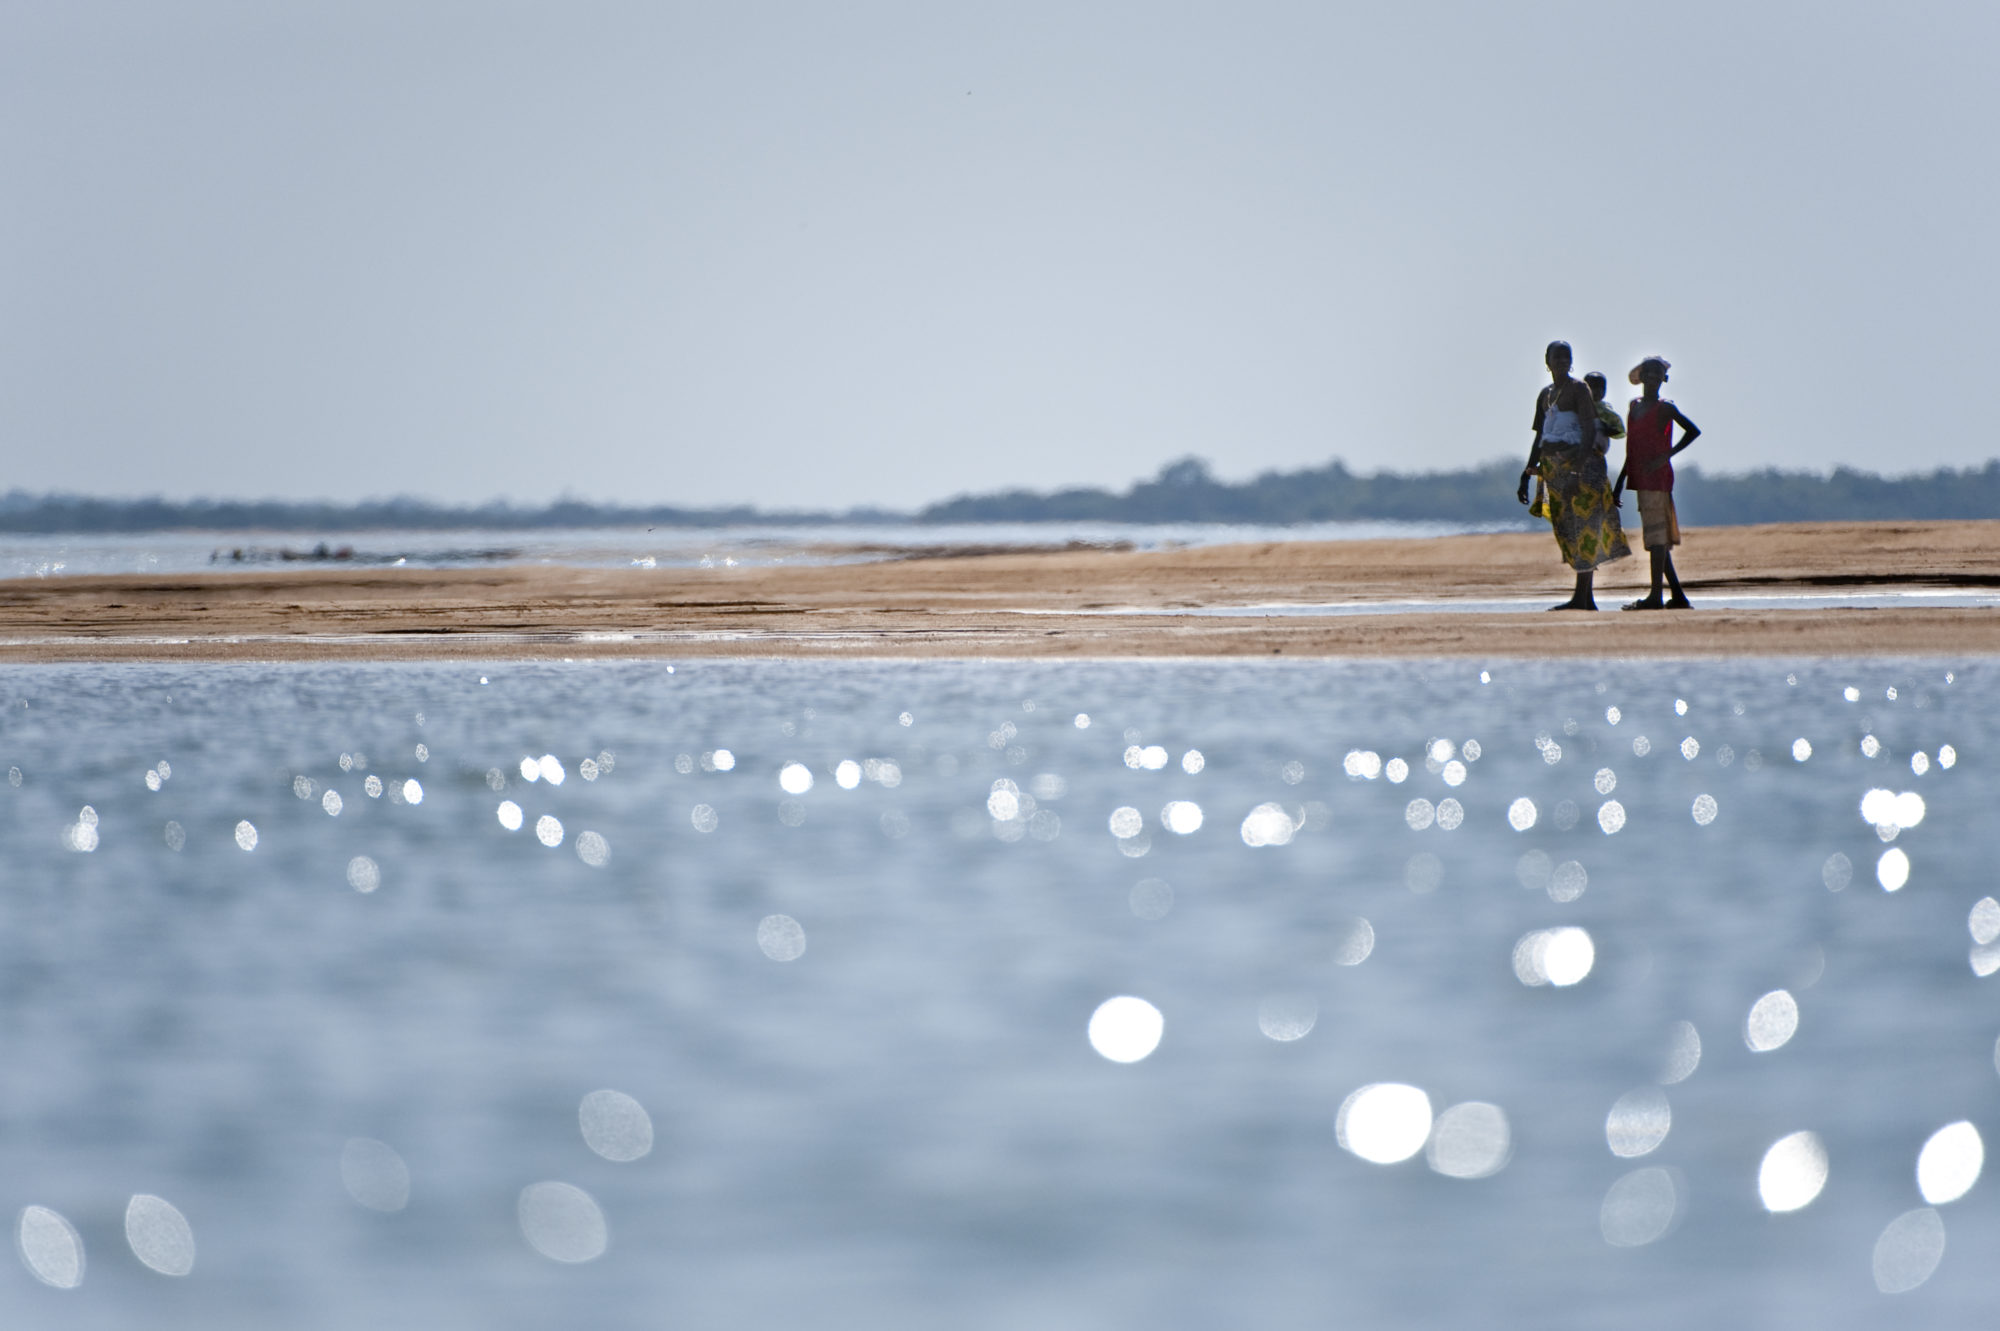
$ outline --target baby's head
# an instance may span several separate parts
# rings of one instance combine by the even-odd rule
[[[1595,400],[1601,401],[1605,399],[1608,387],[1608,382],[1606,376],[1600,372],[1592,371],[1583,376],[1584,381],[1589,388]]]
[[[1650,356],[1643,360],[1628,373],[1628,381],[1635,386],[1650,386],[1656,389],[1668,379],[1669,364],[1665,359],[1657,356]]]

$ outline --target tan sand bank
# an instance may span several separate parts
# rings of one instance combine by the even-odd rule
[[[409,659],[512,656],[1058,657],[1263,656],[1467,657],[2000,654],[2000,609],[1933,606],[1701,608],[1703,601],[1731,595],[1799,597],[1929,591],[2000,597],[2000,521],[1796,524],[1691,530],[1677,560],[1694,612],[1618,613],[1614,607],[1644,591],[1644,552],[1599,572],[1600,615],[1451,610],[1452,603],[1563,599],[1571,582],[1546,534],[1252,544],[1157,552],[1075,550],[918,557],[852,565],[612,570],[515,566],[453,570],[320,568],[166,576],[85,576],[0,582],[0,660]],[[1387,613],[1269,616],[1251,606],[1351,605],[1432,602]]]

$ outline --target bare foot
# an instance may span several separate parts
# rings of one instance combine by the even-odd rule
[[[1594,600],[1579,600],[1573,599],[1564,603],[1550,607],[1550,611],[1596,611],[1598,607],[1594,604]]]
[[[1664,608],[1664,603],[1659,596],[1648,596],[1623,605],[1622,609],[1629,611],[1637,611],[1656,610]]]
[[[1691,603],[1683,596],[1677,596],[1667,600],[1665,608],[1679,610],[1691,609]]]

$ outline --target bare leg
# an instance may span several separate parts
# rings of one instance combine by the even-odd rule
[[[1666,603],[1666,608],[1679,609],[1692,608],[1679,581],[1671,559],[1670,551],[1664,548],[1656,552],[1657,568],[1663,567],[1665,579],[1671,587],[1672,594]],[[1658,596],[1658,586],[1659,578],[1656,572],[1654,594]]]
[[[1550,608],[1554,610],[1574,610],[1595,611],[1597,607],[1594,600],[1593,591],[1594,573],[1590,571],[1579,571],[1576,575],[1576,583],[1572,597],[1569,601]]]
[[[1648,548],[1651,568],[1651,587],[1648,596],[1626,604],[1623,608],[1629,610],[1650,610],[1664,608],[1662,589],[1663,573],[1668,560],[1665,548]]]

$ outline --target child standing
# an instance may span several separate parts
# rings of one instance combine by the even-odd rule
[[[1620,494],[1628,483],[1635,494],[1643,527],[1643,541],[1651,560],[1651,587],[1648,595],[1623,607],[1629,610],[1690,608],[1671,560],[1671,547],[1681,542],[1672,496],[1673,476],[1670,458],[1689,447],[1701,433],[1698,427],[1658,392],[1668,376],[1669,363],[1661,357],[1648,357],[1630,371],[1628,381],[1643,388],[1643,396],[1630,404],[1627,420],[1627,460],[1613,487]],[[1672,437],[1676,423],[1685,431],[1677,444]],[[1671,588],[1671,596],[1663,600],[1663,582]]]

